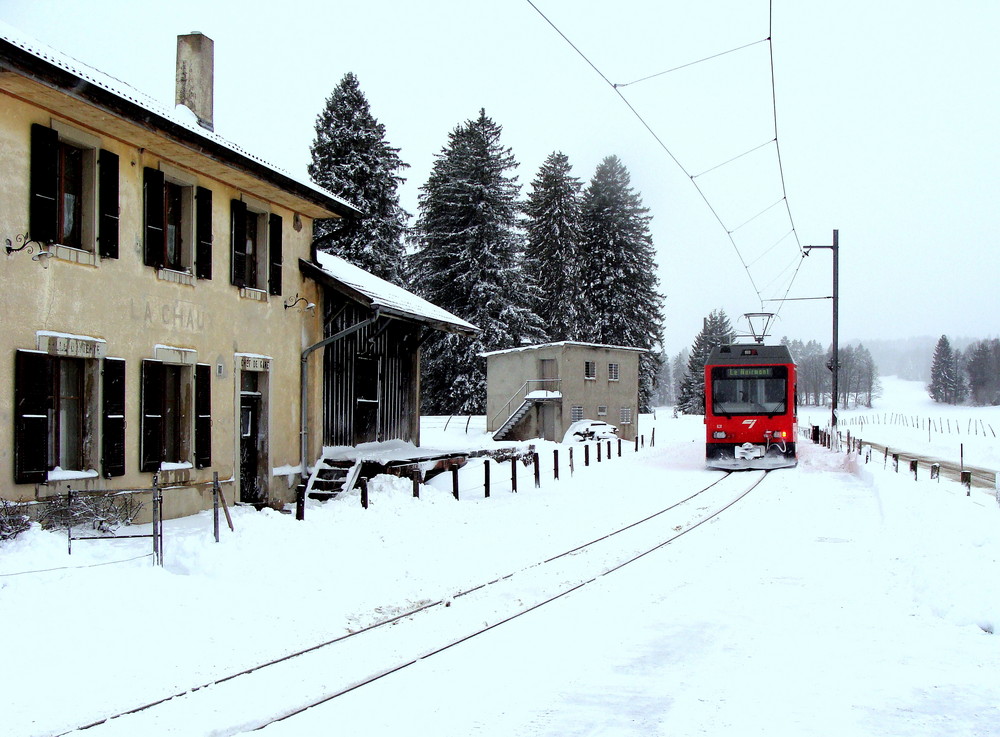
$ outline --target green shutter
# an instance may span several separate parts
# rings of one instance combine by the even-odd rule
[[[98,240],[99,254],[101,258],[119,258],[119,159],[118,155],[102,149],[99,153],[99,204]]]
[[[58,178],[57,168],[58,154],[58,133],[53,129],[37,124],[32,124],[31,129],[30,194],[29,211],[29,238],[44,243],[53,243],[56,239]]]
[[[205,364],[196,364],[195,369],[195,466],[200,469],[209,467],[211,463],[211,431],[212,427],[211,406],[211,396],[212,366]]]
[[[144,472],[154,472],[159,470],[163,454],[163,401],[164,379],[162,362],[154,360],[143,360],[141,379],[141,417],[140,470]]]
[[[159,268],[163,266],[165,245],[164,220],[164,176],[161,171],[148,167],[144,167],[144,176],[143,200],[144,204],[144,264]]]
[[[15,352],[14,411],[14,483],[43,483],[47,480],[48,464],[49,414],[52,405],[51,398],[51,357],[41,352],[19,350]]]
[[[212,274],[213,233],[212,222],[212,191],[203,187],[198,187],[196,191],[196,277],[200,279],[212,279]]]
[[[103,363],[102,382],[102,469],[105,479],[124,475],[126,466],[125,455],[125,429],[126,425],[125,412],[126,403],[125,386],[126,375],[124,359],[106,358]]]
[[[247,256],[246,251],[246,227],[247,209],[246,204],[239,200],[231,200],[231,284],[242,287],[246,285]]]
[[[268,238],[269,260],[269,278],[268,282],[269,294],[274,295],[280,295],[282,291],[281,287],[282,273],[282,217],[272,213],[269,217],[269,234]]]

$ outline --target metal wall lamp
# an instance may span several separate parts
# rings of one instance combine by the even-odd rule
[[[304,304],[303,310],[312,312],[315,308],[315,303],[309,301],[304,297],[299,296],[297,292],[294,297],[289,297],[284,303],[284,309],[288,309],[294,307],[300,303],[300,302]]]
[[[10,238],[5,239],[5,248],[7,255],[24,251],[31,255],[36,250],[38,251],[32,256],[32,260],[41,262],[43,268],[48,268],[48,259],[53,255],[50,251],[46,249],[46,243],[31,239],[27,233],[17,235],[13,241],[19,245],[15,247]]]

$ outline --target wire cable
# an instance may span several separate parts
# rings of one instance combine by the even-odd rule
[[[700,176],[721,167],[771,143],[775,144],[782,194],[782,198],[765,209],[761,214],[783,202],[800,254],[805,255],[792,217],[787,195],[787,190],[777,131],[777,110],[775,90],[774,60],[772,34],[773,26],[773,0],[769,0],[768,37],[748,44],[623,84],[615,84],[578,48],[532,0],[526,1],[538,14],[601,78],[615,93],[673,162],[689,179],[713,216],[725,232],[763,309],[765,300],[733,235],[734,230],[728,228],[716,208],[696,180],[696,176]],[[771,86],[771,109],[774,135],[773,139],[698,175],[692,175],[622,92],[622,88],[760,44],[767,41]],[[798,267],[792,277],[793,282],[799,271]]]

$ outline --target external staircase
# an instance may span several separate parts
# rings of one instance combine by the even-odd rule
[[[332,460],[324,455],[316,465],[307,483],[306,494],[308,498],[320,500],[327,500],[335,496],[340,492],[352,489],[357,482],[358,477],[361,467],[361,462],[357,460]]]
[[[532,408],[544,404],[561,402],[562,396],[559,391],[552,390],[552,386],[558,388],[559,384],[559,379],[527,380],[500,412],[494,415],[494,420],[507,414],[506,418],[497,428],[493,435],[494,440],[503,440],[515,426],[530,412]]]

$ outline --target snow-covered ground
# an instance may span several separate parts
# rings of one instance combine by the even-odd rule
[[[463,735],[987,735],[1000,734],[1000,633],[1000,509],[991,493],[899,474],[802,442],[798,468],[772,473],[758,489],[725,513],[662,549],[553,603],[301,716],[266,729],[270,734]],[[5,625],[0,735],[52,735],[210,681],[534,564],[653,512],[722,475],[704,469],[702,419],[660,412],[641,426],[647,437],[655,423],[656,446],[584,469],[578,452],[572,478],[562,449],[561,481],[551,481],[551,444],[540,446],[546,472],[539,490],[522,468],[518,495],[503,489],[510,465],[494,468],[492,498],[482,499],[480,464],[465,471],[460,503],[451,498],[449,479],[424,487],[419,501],[412,498],[409,483],[381,477],[371,484],[371,508],[362,510],[356,493],[307,507],[305,522],[268,510],[234,509],[235,533],[223,526],[222,543],[214,543],[210,514],[166,522],[165,568],[151,566],[148,539],[76,544],[67,557],[65,536],[34,529],[0,546],[0,619]],[[959,443],[965,444],[966,462],[997,468],[997,441],[965,433],[972,417],[1000,431],[1000,410],[932,405],[913,383],[884,379],[885,395],[871,412],[843,412],[841,424],[861,414],[960,418],[962,435],[944,439],[940,454],[957,459]],[[141,734],[236,735],[241,727],[184,710],[185,700],[175,700],[172,719]],[[476,422],[428,423],[423,444],[441,447],[478,444]],[[899,424],[870,422],[861,437],[925,453],[928,438]],[[586,563],[600,569],[620,560],[613,545]],[[293,676],[300,683],[324,682],[330,673],[305,669]],[[824,424],[823,410],[802,409],[802,424]],[[116,731],[96,728],[86,734],[128,734],[124,719]],[[413,642],[413,655],[441,643]],[[467,604],[457,598],[449,611],[457,618]],[[264,699],[249,687],[247,705]]]

